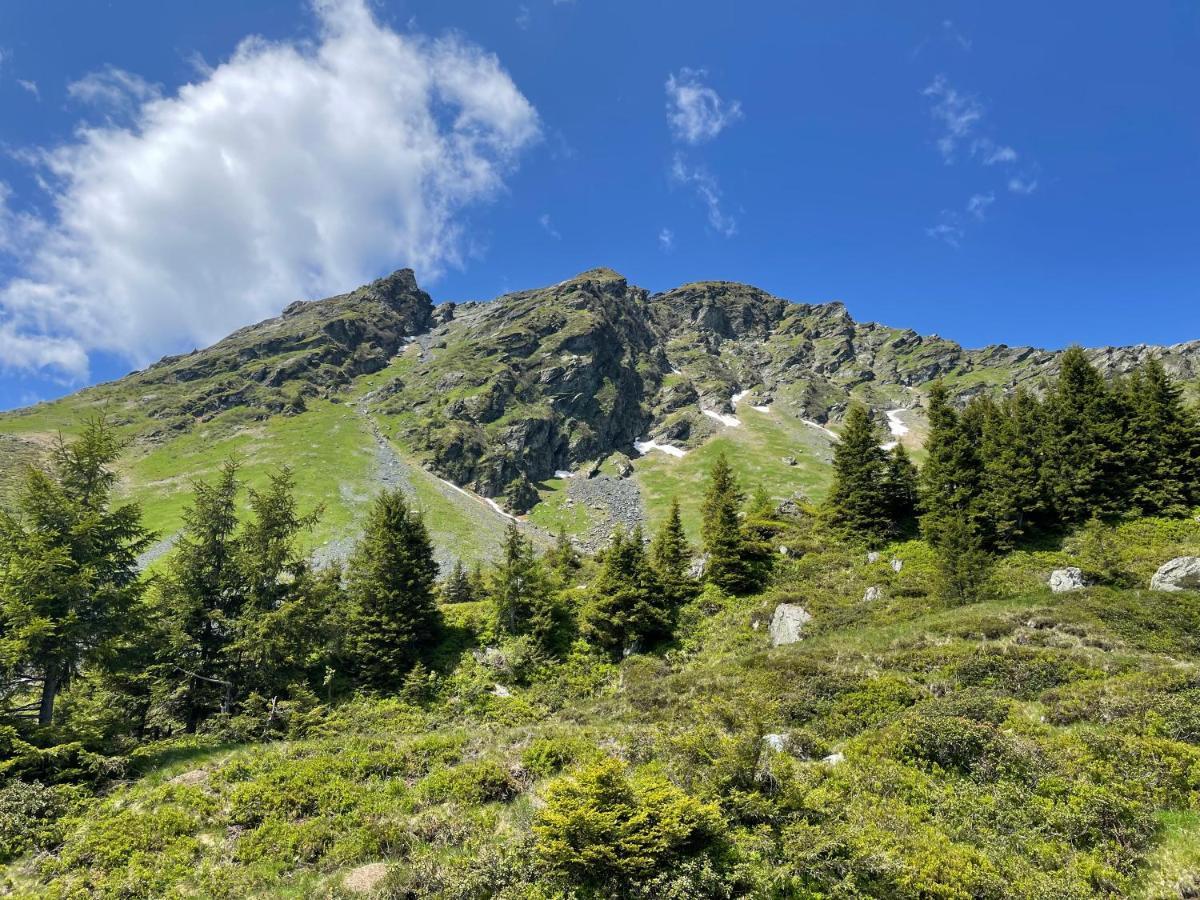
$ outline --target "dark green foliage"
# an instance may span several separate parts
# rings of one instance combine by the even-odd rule
[[[945,542],[947,529],[959,528],[958,535],[961,539],[963,525],[973,531],[982,517],[980,502],[982,467],[977,450],[977,441],[970,431],[971,421],[965,422],[951,406],[945,386],[939,382],[931,390],[928,403],[929,434],[926,443],[928,458],[921,471],[922,534],[937,547]]]
[[[892,524],[893,532],[905,530],[914,520],[918,510],[919,502],[918,473],[903,444],[898,441],[888,454],[887,467],[884,477],[884,494],[887,508]]]
[[[119,667],[127,636],[137,632],[144,583],[138,573],[137,556],[151,544],[152,536],[142,527],[140,510],[135,504],[113,506],[111,500],[116,477],[113,466],[123,448],[112,429],[102,417],[88,422],[78,440],[68,443],[60,436],[52,451],[49,470],[28,469],[15,514],[0,513],[0,696],[6,696],[10,681],[41,684],[37,715],[40,725],[50,725],[57,696],[85,666]]]
[[[987,399],[973,401],[972,405],[982,410],[980,452],[983,462],[981,502],[998,548],[1010,548],[1033,528],[1046,524],[1047,500],[1042,476],[1045,465],[1043,439],[1045,424],[1043,406],[1025,391],[1019,391],[999,404]]]
[[[510,523],[506,532],[502,558],[494,570],[491,592],[495,605],[498,629],[510,635],[532,635],[539,644],[548,649],[554,645],[561,622],[561,618],[552,587],[540,562],[535,556],[531,542],[523,536],[515,524]]]
[[[561,577],[565,578],[580,568],[581,562],[579,554],[570,538],[564,529],[560,529],[556,537],[555,543],[546,553],[545,560],[550,569]]]
[[[596,646],[617,657],[634,649],[642,650],[671,634],[672,603],[656,570],[647,559],[641,530],[638,526],[628,537],[619,531],[615,533],[605,553],[603,566],[594,585],[594,596],[584,628],[584,636]]]
[[[983,540],[975,526],[964,516],[941,518],[938,527],[938,542],[936,546],[937,582],[938,593],[943,601],[953,604],[969,603],[982,599],[990,579],[994,561],[992,555],[985,549]]]
[[[401,490],[382,492],[371,505],[363,535],[355,549],[347,569],[347,589],[351,611],[347,639],[357,672],[366,683],[379,687],[396,686],[438,636],[441,622],[434,595],[437,567],[428,533],[419,513],[409,507]]]
[[[1128,469],[1131,486],[1130,498],[1134,507],[1143,514],[1185,515],[1190,508],[1200,502],[1200,422],[1195,414],[1183,405],[1181,388],[1172,383],[1158,359],[1151,359],[1126,381],[1124,399],[1129,418],[1124,452],[1128,459]]]
[[[744,541],[740,521],[741,506],[744,499],[736,478],[723,452],[717,459],[712,468],[702,507],[702,534],[704,551],[707,555],[705,579],[728,593],[737,594],[752,590],[754,586],[754,575],[744,552]]]
[[[894,507],[901,501],[890,489],[889,478],[892,472],[888,453],[881,448],[879,431],[865,406],[855,403],[850,408],[834,451],[834,481],[828,501],[833,523],[851,534],[863,538],[870,544],[878,544],[897,531]],[[908,477],[907,470],[903,474],[897,465],[897,473],[902,480]],[[904,485],[896,485],[896,492],[904,490]]]
[[[471,602],[477,599],[472,581],[470,576],[460,560],[456,560],[454,566],[442,585],[441,594],[442,601],[449,604]]]

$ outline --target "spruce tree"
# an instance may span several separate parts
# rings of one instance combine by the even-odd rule
[[[594,586],[595,597],[585,622],[584,635],[594,645],[616,656],[628,651],[646,646],[669,635],[671,619],[670,602],[656,571],[646,556],[642,531],[638,525],[628,537],[620,531],[615,532],[605,554],[603,566]]]
[[[1019,390],[1000,404],[988,400],[978,401],[984,413],[980,451],[983,467],[981,482],[981,501],[996,547],[1009,550],[1033,528],[1045,524],[1046,500],[1042,474],[1044,466],[1044,423],[1041,404],[1026,392]]]
[[[548,649],[554,640],[558,622],[558,615],[551,586],[539,560],[535,557],[531,542],[522,536],[515,523],[510,523],[506,531],[502,557],[494,572],[492,590],[499,630],[510,635],[531,635],[543,648]]]
[[[942,519],[939,523],[939,538],[936,548],[936,580],[939,597],[945,602],[954,605],[961,605],[982,599],[991,578],[994,561],[990,553],[985,549],[983,539],[974,523],[963,514]]]
[[[896,530],[887,488],[888,455],[880,446],[880,434],[866,407],[855,402],[850,408],[834,451],[834,481],[828,501],[832,522],[839,528],[872,544],[879,544]]]
[[[442,588],[442,599],[444,603],[451,604],[471,602],[475,599],[473,587],[470,576],[460,560],[456,560],[451,572],[446,578]]]
[[[1126,406],[1129,411],[1129,426],[1124,451],[1130,479],[1130,504],[1141,514],[1185,515],[1192,506],[1200,502],[1200,420],[1183,402],[1181,389],[1173,383],[1158,359],[1150,359],[1126,381]]]
[[[941,543],[943,531],[963,520],[976,532],[984,516],[979,501],[982,467],[969,430],[971,419],[965,425],[959,415],[951,406],[945,386],[939,381],[931,389],[928,402],[929,433],[926,441],[927,457],[920,479],[922,511],[921,526],[923,535],[936,546]]]
[[[103,417],[87,422],[79,438],[69,443],[60,436],[52,450],[48,471],[29,468],[13,514],[0,514],[0,622],[4,628],[0,649],[0,671],[7,670],[40,681],[41,694],[37,712],[39,725],[52,724],[56,697],[85,666],[115,664],[128,634],[134,633],[144,587],[136,559],[150,544],[153,536],[142,526],[140,509],[136,504],[112,505],[112,492],[117,479],[113,467],[123,446]]]
[[[564,528],[560,528],[556,537],[555,543],[547,551],[545,557],[547,563],[553,572],[562,578],[566,578],[579,569],[581,564],[578,552]]]
[[[1043,460],[1043,477],[1058,519],[1064,524],[1079,524],[1094,515],[1105,517],[1121,513],[1128,490],[1126,460],[1122,448],[1125,441],[1120,399],[1107,385],[1079,347],[1071,347],[1061,357],[1059,376],[1046,402],[1046,436]]]
[[[695,583],[689,575],[691,552],[683,525],[677,498],[673,498],[667,517],[657,531],[651,546],[650,559],[664,590],[674,606],[684,602],[695,592]]]
[[[379,687],[397,685],[438,636],[441,621],[434,594],[437,571],[432,544],[420,514],[408,506],[401,491],[386,491],[375,499],[368,514],[365,530],[348,563],[347,588],[352,610],[348,637],[356,668],[366,682]]]
[[[894,530],[901,530],[910,525],[916,515],[919,503],[918,472],[902,443],[897,442],[893,448],[888,452],[883,491],[888,514]]]
[[[707,581],[732,594],[742,593],[752,588],[752,577],[744,555],[744,544],[739,515],[743,498],[736,478],[724,453],[720,453],[712,468],[702,507],[702,535],[704,552],[708,555],[705,576]]]

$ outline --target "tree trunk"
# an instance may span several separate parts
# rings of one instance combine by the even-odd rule
[[[38,725],[44,727],[50,725],[53,719],[54,706],[60,683],[60,678],[56,669],[52,667],[47,669],[44,677],[42,693],[38,715]]]

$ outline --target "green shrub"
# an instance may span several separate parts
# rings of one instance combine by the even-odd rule
[[[724,826],[717,808],[690,797],[659,774],[643,771],[627,777],[623,763],[609,758],[553,783],[546,792],[546,806],[538,812],[533,825],[538,856],[546,867],[572,884],[625,891],[632,882],[667,872],[680,861],[716,850],[723,836]]]
[[[81,806],[87,796],[81,789],[68,786],[47,787],[38,782],[13,781],[0,788],[0,862],[6,862],[30,850],[50,848],[59,840],[61,832],[58,821],[63,815]]]
[[[436,771],[426,778],[423,784],[425,795],[432,801],[454,800],[463,803],[472,804],[509,801],[521,792],[521,786],[512,772],[494,760],[477,760],[451,768]]]

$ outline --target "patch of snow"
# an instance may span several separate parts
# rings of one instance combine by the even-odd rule
[[[734,394],[731,399],[731,403],[735,405],[751,393],[750,390],[744,390]]]
[[[751,408],[762,413],[767,413],[770,411],[770,407],[766,405],[756,405]]]
[[[890,432],[893,436],[900,437],[910,432],[910,428],[900,419],[900,413],[904,410],[896,409],[886,411],[886,415]]]
[[[827,427],[815,421],[807,419],[801,419],[801,422],[823,432],[835,441],[838,440],[838,435]]]
[[[662,444],[650,439],[643,441],[635,441],[633,447],[640,455],[645,455],[654,450],[658,450],[674,457],[681,457],[685,456],[687,451],[681,448],[668,444]]]
[[[566,479],[575,477],[574,473],[566,470],[556,470],[554,474],[556,478]]]
[[[672,367],[670,371],[672,375],[673,374],[678,375],[683,375],[683,371],[676,367]]]
[[[512,515],[503,509],[497,502],[490,498],[485,497],[481,497],[494,511],[508,519],[514,521],[518,521],[517,517]]]
[[[885,451],[890,451],[896,447],[898,443],[897,441],[890,441],[880,445],[880,448]]]
[[[705,415],[719,422],[724,425],[732,427],[737,427],[742,424],[735,416],[724,414],[713,410],[703,409],[700,411]]]
[[[482,502],[490,506],[499,514],[507,519],[515,522],[520,520],[519,519],[501,508],[494,500],[478,495],[459,486],[448,480],[439,477],[438,480],[447,486],[461,494],[477,502]]]

